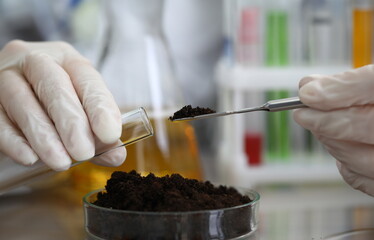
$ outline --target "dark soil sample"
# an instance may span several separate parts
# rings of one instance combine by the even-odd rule
[[[178,174],[174,174],[163,177],[157,177],[152,174],[142,177],[134,171],[129,173],[117,171],[113,173],[111,179],[107,180],[106,191],[98,194],[97,199],[93,204],[103,207],[95,207],[91,206],[85,207],[86,215],[86,230],[91,234],[102,239],[150,239],[169,240],[181,239],[185,240],[226,239],[248,239],[240,237],[252,235],[257,217],[257,212],[254,205],[248,204],[252,200],[248,197],[240,194],[236,189],[223,186],[214,187],[210,182],[205,182],[184,178]],[[107,210],[108,208],[117,209],[123,209],[123,211],[113,210]],[[220,209],[208,211],[197,211],[195,210]],[[240,205],[243,207],[227,208]]]
[[[249,203],[252,200],[248,197],[240,194],[236,189],[223,186],[216,187],[208,181],[202,182],[197,180],[184,178],[178,174],[174,174],[163,177],[157,177],[153,174],[143,177],[134,171],[129,173],[116,171],[112,174],[111,179],[107,180],[106,192],[99,193],[97,201],[93,203],[99,206],[116,209],[137,211],[160,212],[171,212],[192,211],[227,208]]]
[[[171,115],[169,118],[170,120],[174,120],[189,117],[193,117],[206,114],[215,113],[216,111],[209,108],[205,108],[199,107],[192,108],[192,106],[190,105],[186,105],[188,106],[185,106],[181,109],[174,113],[172,117]]]

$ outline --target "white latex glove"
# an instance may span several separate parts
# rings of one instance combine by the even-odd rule
[[[374,65],[369,65],[364,67],[331,76],[313,75],[303,78],[300,82],[299,96],[302,102],[310,107],[293,111],[295,121],[305,128],[310,130],[324,145],[330,154],[336,158],[338,168],[344,180],[354,188],[373,196],[374,196]]]
[[[61,42],[38,42],[32,43],[16,40],[7,44],[0,52],[0,151],[10,157],[15,161],[24,165],[31,165],[39,159],[53,169],[59,171],[69,169],[72,158],[78,161],[90,159],[94,156],[96,147],[102,147],[106,145],[116,144],[121,134],[121,121],[120,112],[111,94],[107,89],[100,75],[91,65],[88,60],[83,57],[69,44]],[[120,165],[126,157],[126,148],[118,148],[103,155],[96,162],[105,165]]]

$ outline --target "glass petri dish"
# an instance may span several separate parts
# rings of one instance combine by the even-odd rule
[[[83,197],[85,222],[85,229],[88,240],[105,239],[249,239],[253,240],[257,238],[257,231],[259,220],[259,204],[260,196],[256,191],[250,190],[239,189],[237,190],[254,200],[249,203],[229,208],[213,210],[209,210],[185,212],[146,212],[118,210],[96,206],[92,203],[96,200],[98,192],[103,191],[103,188],[89,193]]]
[[[362,229],[358,230],[355,230],[342,233],[330,236],[326,238],[323,239],[326,240],[373,240],[374,238],[374,229]]]

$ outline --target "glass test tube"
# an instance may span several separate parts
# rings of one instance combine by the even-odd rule
[[[333,41],[336,42],[340,40],[333,40],[333,35],[332,14],[329,8],[326,0],[319,0],[317,1],[308,1],[309,4],[306,7],[306,13],[308,17],[308,22],[306,27],[308,32],[308,48],[309,62],[314,65],[325,65],[330,64],[334,61],[333,46]]]
[[[265,116],[261,113],[258,112],[251,114],[250,118],[246,119],[246,124],[244,136],[244,149],[247,156],[247,163],[251,166],[258,166],[263,164],[263,143],[265,132],[264,124],[263,124]],[[249,92],[246,92],[246,106],[255,106],[263,104],[264,100],[264,95],[262,91],[253,91]]]
[[[353,7],[353,24],[352,55],[352,63],[354,68],[362,67],[363,66],[372,63],[372,54],[373,36],[373,32],[374,22],[373,24],[374,9],[371,0],[357,0],[353,2],[356,4]]]
[[[262,48],[261,34],[261,6],[259,2],[251,0],[253,1],[239,1],[238,11],[237,15],[238,15],[237,31],[238,31],[236,38],[236,58],[238,63],[242,64],[246,66],[258,66],[261,64],[262,58],[260,49]]]
[[[288,17],[287,4],[284,2],[278,6],[271,6],[278,1],[269,1],[268,4],[270,4],[269,9],[266,13],[266,27],[265,31],[266,35],[265,60],[265,65],[269,67],[283,67],[289,65],[288,42]],[[290,154],[290,145],[288,119],[288,112],[281,112],[269,113],[267,117],[267,153],[270,161],[277,159],[281,159],[283,160],[288,158]],[[287,90],[277,89],[266,91],[266,100],[271,100],[290,97]]]
[[[56,173],[41,161],[36,162],[33,166],[25,166],[18,164],[9,158],[0,160],[0,194],[19,186],[29,183],[39,178]],[[94,158],[109,151],[116,148],[128,145],[149,137],[153,135],[153,129],[146,112],[143,108],[139,108],[132,111],[125,113],[121,116],[122,122],[122,133],[120,139],[120,143],[109,148],[100,149],[95,155]],[[90,160],[89,159],[85,161],[73,161],[71,167],[75,166]]]

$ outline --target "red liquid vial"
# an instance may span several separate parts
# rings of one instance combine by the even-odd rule
[[[245,152],[247,156],[247,163],[251,166],[258,166],[262,164],[262,139],[263,137],[261,133],[257,133],[247,132],[245,135],[245,142],[244,140],[245,148]]]

